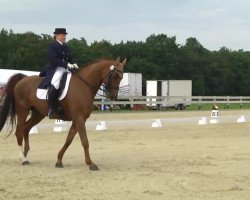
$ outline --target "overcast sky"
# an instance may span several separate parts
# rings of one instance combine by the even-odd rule
[[[90,43],[95,40],[99,41],[103,39],[109,40],[113,43],[118,43],[122,40],[125,41],[129,40],[144,41],[149,35],[163,33],[172,36],[176,36],[178,43],[184,44],[187,37],[196,37],[203,46],[211,50],[217,50],[223,46],[236,50],[241,49],[250,50],[250,0],[0,0],[0,28],[4,28],[11,29],[15,32],[22,32],[31,31],[39,34],[44,33],[52,35],[55,27],[66,27],[69,33],[68,38],[77,38],[84,37]]]

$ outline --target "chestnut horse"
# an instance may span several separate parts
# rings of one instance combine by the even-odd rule
[[[92,111],[94,98],[98,90],[103,83],[105,85],[107,98],[116,100],[120,82],[123,76],[123,69],[126,63],[126,59],[121,63],[119,58],[115,60],[99,60],[85,67],[72,74],[67,95],[60,103],[64,110],[65,116],[64,120],[72,122],[66,141],[62,148],[59,152],[55,166],[58,167],[63,167],[62,159],[65,152],[73,140],[74,137],[78,131],[85,155],[85,161],[90,170],[98,170],[98,166],[91,160],[89,153],[89,144],[86,132],[85,122],[89,117]],[[48,114],[48,105],[46,100],[41,100],[36,97],[36,91],[39,84],[43,78],[36,76],[26,76],[22,74],[15,74],[9,80],[6,89],[2,109],[0,115],[0,131],[1,131],[9,115],[10,118],[10,124],[14,127],[16,117],[17,115],[17,126],[15,134],[17,139],[17,143],[19,147],[19,156],[23,165],[29,164],[27,157],[28,151],[30,150],[29,143],[29,132],[31,128],[40,122]],[[31,111],[31,117],[27,120],[27,117]]]

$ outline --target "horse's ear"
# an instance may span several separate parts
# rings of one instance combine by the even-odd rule
[[[126,64],[127,58],[126,57],[122,63],[124,67]]]
[[[120,63],[120,58],[119,56],[116,60],[116,63]]]

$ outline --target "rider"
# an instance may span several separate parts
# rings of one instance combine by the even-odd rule
[[[66,72],[68,71],[66,70],[78,69],[78,65],[74,62],[71,56],[68,48],[66,44],[65,45],[66,37],[67,33],[65,28],[56,28],[54,32],[54,37],[55,41],[48,46],[48,51],[49,65],[46,69],[46,70],[40,73],[40,76],[45,76],[45,80],[43,82],[43,86],[41,87],[48,88],[49,86],[48,97],[48,105],[49,109],[48,116],[49,118],[53,118],[56,113],[57,115],[57,100],[58,96],[57,95],[59,87],[60,79],[65,71]]]

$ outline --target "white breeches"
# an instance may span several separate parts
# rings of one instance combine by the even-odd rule
[[[57,68],[53,77],[51,83],[56,89],[59,89],[60,83],[60,81],[64,72],[70,72],[66,69],[61,67],[57,67]]]

